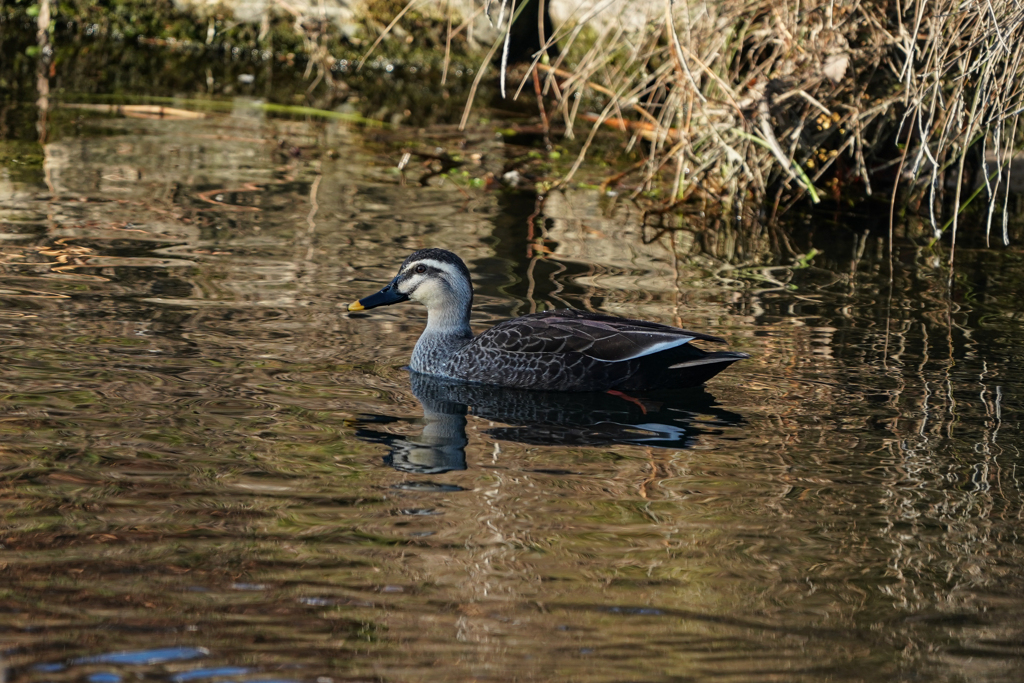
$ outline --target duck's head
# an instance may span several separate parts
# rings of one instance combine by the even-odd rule
[[[389,284],[376,293],[349,304],[348,311],[359,311],[409,300],[418,301],[426,305],[429,312],[442,312],[455,314],[459,317],[467,316],[472,303],[473,292],[469,270],[458,256],[447,250],[433,248],[420,250],[412,254],[404,261],[397,274]]]

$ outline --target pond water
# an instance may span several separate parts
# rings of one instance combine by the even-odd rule
[[[1024,403],[1024,264],[1020,247],[959,249],[952,290],[942,256],[903,240],[890,253],[886,234],[861,217],[809,217],[787,238],[767,228],[702,222],[673,231],[643,227],[634,204],[590,190],[537,196],[476,188],[438,177],[402,183],[389,150],[346,126],[268,118],[240,100],[234,112],[193,120],[150,120],[86,111],[40,146],[5,139],[0,172],[0,576],[4,681],[295,681],[921,681],[1017,681],[1024,666],[1021,413]],[[431,245],[459,252],[475,274],[478,330],[508,316],[565,305],[677,324],[718,335],[750,356],[697,390],[657,396],[549,395],[416,381],[403,369],[426,316],[414,303],[350,316],[345,305],[380,288],[410,251]]]

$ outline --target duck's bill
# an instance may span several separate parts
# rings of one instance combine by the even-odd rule
[[[348,305],[348,311],[360,311],[393,304],[405,301],[409,298],[406,294],[399,292],[393,282],[376,293],[352,303]]]

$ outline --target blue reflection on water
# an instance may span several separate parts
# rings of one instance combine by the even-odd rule
[[[93,656],[78,658],[66,663],[46,663],[38,664],[33,667],[36,671],[49,672],[57,672],[65,670],[69,666],[99,663],[133,665],[149,665],[181,660],[193,659],[207,655],[209,651],[205,648],[179,647],[171,647],[127,652],[107,653]],[[117,683],[109,679],[97,680],[92,683]],[[114,674],[94,674],[94,676],[105,676]]]
[[[183,683],[204,678],[208,678],[239,675],[249,673],[251,669],[244,667],[236,667],[227,666],[223,667],[205,668],[180,673],[173,676],[170,679],[172,683]]]
[[[622,607],[616,606],[604,608],[607,612],[633,615],[656,616],[664,615],[664,611],[654,608]]]
[[[102,663],[136,665],[157,664],[171,661],[191,659],[201,657],[210,653],[206,648],[176,647],[137,651],[127,652],[109,653],[73,660],[70,664]]]
[[[122,679],[120,675],[112,672],[98,672],[88,675],[86,680],[90,683],[120,683]]]

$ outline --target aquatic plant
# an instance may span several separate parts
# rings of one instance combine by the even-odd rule
[[[941,0],[937,2],[822,2],[791,6],[757,0],[717,0],[703,3],[612,0],[579,4],[546,40],[559,48],[561,56],[549,64],[547,52],[538,52],[532,63],[544,74],[543,91],[566,124],[566,136],[587,136],[565,180],[570,179],[583,161],[599,127],[608,125],[629,134],[629,147],[643,150],[643,161],[634,168],[636,193],[668,180],[673,202],[702,196],[724,201],[767,200],[773,207],[805,196],[816,203],[823,194],[839,199],[873,194],[903,182],[916,189],[907,196],[912,205],[928,215],[936,238],[949,226],[956,237],[958,211],[943,225],[943,207],[958,207],[981,185],[990,197],[986,231],[992,230],[997,186],[1006,182],[1022,107],[1024,17],[1014,3]],[[601,109],[591,113],[579,102],[597,100]],[[1003,202],[1004,240],[1007,213]]]

